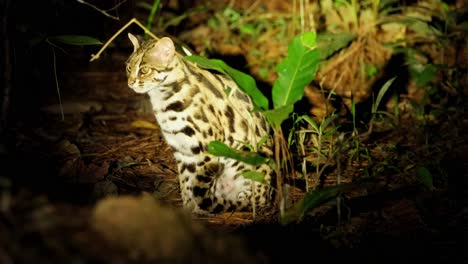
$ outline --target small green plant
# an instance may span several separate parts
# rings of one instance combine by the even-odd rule
[[[434,190],[433,179],[433,177],[430,171],[425,167],[419,167],[417,171],[418,179],[422,185],[424,185],[427,189],[431,191]]]
[[[298,138],[297,143],[302,154],[305,155],[305,150],[304,141],[307,134],[311,140],[310,150],[316,155],[316,160],[312,162],[316,167],[315,176],[317,183],[325,169],[328,167],[333,158],[335,150],[334,151],[333,142],[330,144],[326,144],[330,136],[334,134],[339,127],[340,126],[330,126],[339,115],[333,114],[322,120],[320,124],[317,124],[310,116],[304,115],[296,119],[295,123],[300,123],[304,122],[308,124],[310,128],[308,129],[302,129],[296,132]],[[307,160],[303,158],[302,165],[302,173],[305,177],[306,183],[306,192],[310,190],[307,170],[306,167]]]
[[[273,108],[269,108],[268,99],[257,89],[254,79],[250,76],[232,68],[220,60],[211,60],[197,56],[189,56],[185,59],[196,63],[201,67],[221,72],[230,75],[244,91],[250,95],[256,107],[257,111],[261,111],[266,117],[274,132],[275,160],[274,164],[270,159],[263,158],[257,153],[245,153],[231,148],[221,142],[210,142],[209,152],[214,155],[234,158],[257,166],[257,161],[268,164],[277,170],[277,178],[281,178],[281,168],[287,166],[286,161],[289,155],[281,151],[280,146],[285,146],[283,136],[281,129],[281,125],[290,115],[293,111],[294,104],[302,98],[306,85],[311,82],[314,77],[317,67],[319,59],[319,55],[318,51],[315,47],[316,43],[316,33],[309,32],[300,35],[295,38],[289,46],[288,51],[288,56],[277,66],[278,78],[273,85],[272,92]],[[258,181],[263,182],[263,175],[253,172],[249,172],[247,176]]]

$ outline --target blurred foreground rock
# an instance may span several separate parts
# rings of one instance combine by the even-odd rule
[[[260,258],[249,254],[240,239],[224,235],[222,236],[215,234],[200,224],[193,222],[189,214],[163,205],[149,195],[145,194],[139,197],[127,196],[105,198],[98,203],[94,210],[91,222],[94,229],[113,246],[127,252],[130,258],[135,261],[167,263],[261,263]]]

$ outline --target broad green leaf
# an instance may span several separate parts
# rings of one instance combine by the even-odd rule
[[[326,59],[341,49],[349,45],[350,42],[356,38],[355,34],[345,33],[332,33],[326,32],[317,34],[317,49],[319,52],[319,59],[322,60]]]
[[[103,43],[97,39],[88,36],[74,35],[58,35],[60,36],[49,37],[48,39],[52,41],[57,41],[65,44],[72,45],[82,46],[83,45],[100,45]]]
[[[252,76],[246,74],[231,67],[221,60],[215,59],[209,59],[199,56],[192,55],[184,57],[187,60],[193,62],[197,64],[201,67],[207,69],[214,70],[226,74],[232,78],[239,86],[243,91],[250,95],[255,105],[259,108],[264,110],[268,108],[268,100],[257,87],[255,81]]]
[[[266,176],[262,173],[255,171],[247,171],[243,173],[242,172],[242,176],[253,181],[260,182],[260,183],[264,183],[265,182],[264,177]]]
[[[266,111],[263,112],[264,116],[265,116],[269,123],[276,127],[279,127],[283,121],[287,119],[289,115],[293,110],[293,105],[288,105],[275,109],[273,109]]]
[[[213,155],[217,156],[221,156],[235,159],[243,162],[249,164],[256,166],[268,163],[269,159],[255,152],[247,152],[241,151],[231,148],[222,142],[220,141],[211,141],[208,145],[208,152]]]
[[[311,82],[314,77],[319,59],[319,54],[315,46],[316,35],[312,31],[296,36],[288,48],[288,56],[277,66],[278,78],[275,82],[272,89],[272,96],[275,109],[284,106],[294,104],[302,98],[306,85]]]
[[[432,175],[428,169],[424,167],[420,167],[417,172],[419,181],[427,188],[430,190],[432,190],[434,189],[433,184],[433,179]]]

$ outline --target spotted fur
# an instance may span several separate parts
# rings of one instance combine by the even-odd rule
[[[175,51],[173,42],[168,38],[147,41],[141,44],[132,34],[128,35],[134,46],[134,51],[127,61],[128,86],[138,93],[147,93],[150,98],[155,116],[167,143],[172,147],[178,165],[179,181],[184,207],[196,212],[218,213],[227,211],[250,210],[253,205],[260,207],[268,205],[271,200],[272,189],[269,184],[275,172],[267,165],[255,167],[229,158],[213,156],[207,152],[208,143],[214,140],[219,140],[236,149],[241,149],[247,143],[254,146],[264,137],[269,137],[269,128],[263,115],[253,111],[252,101],[229,77],[204,70],[181,58]],[[254,182],[242,176],[242,172],[255,170],[265,174],[265,183]],[[271,155],[271,143],[267,143],[258,151],[266,155]]]

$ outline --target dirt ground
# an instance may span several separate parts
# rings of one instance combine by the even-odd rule
[[[377,180],[344,196],[339,220],[335,199],[316,208],[301,220],[285,225],[279,223],[277,213],[264,213],[254,218],[252,213],[237,213],[206,217],[191,215],[181,210],[176,168],[171,149],[166,145],[156,124],[146,96],[136,94],[126,86],[125,61],[133,50],[125,36],[119,37],[96,62],[89,62],[90,54],[97,52],[96,46],[53,48],[45,43],[31,47],[31,35],[38,36],[37,28],[50,28],[49,34],[64,32],[89,34],[105,32],[104,36],[110,37],[132,12],[123,14],[119,23],[113,23],[78,4],[70,6],[60,1],[59,7],[21,1],[11,7],[9,39],[15,50],[14,63],[4,68],[6,74],[11,71],[11,91],[4,87],[3,116],[2,138],[0,153],[0,263],[241,263],[277,263],[307,261],[357,261],[365,263],[404,263],[417,261],[423,263],[468,263],[468,141],[468,116],[460,108],[457,116],[447,116],[430,126],[419,126],[414,123],[403,124],[392,131],[376,131],[362,142],[372,159],[356,160],[343,168],[343,182],[360,182],[369,171],[379,175]],[[418,164],[434,165],[434,189],[430,190],[405,176],[414,172]],[[304,187],[299,179],[291,192],[295,201],[304,194]],[[336,170],[326,171],[325,186],[336,184]],[[278,11],[288,8],[279,4],[269,7]],[[78,15],[66,17],[76,7]],[[130,7],[135,9],[135,3],[130,0]],[[56,87],[59,83],[60,103]],[[80,21],[79,26],[69,20]],[[57,27],[62,22],[68,27]],[[20,12],[26,6],[33,8]],[[54,63],[57,75],[55,80]]]

